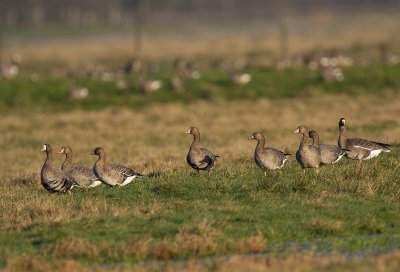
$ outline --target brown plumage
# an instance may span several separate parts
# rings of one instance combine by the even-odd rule
[[[80,187],[87,188],[92,188],[97,186],[101,184],[101,179],[97,178],[92,169],[79,165],[73,163],[73,153],[72,149],[68,146],[61,148],[59,154],[65,154],[65,160],[62,165],[61,169],[65,172],[68,177],[77,183]]]
[[[346,150],[346,157],[357,160],[367,160],[373,158],[377,156],[382,152],[390,152],[391,145],[367,140],[359,138],[347,138],[346,127],[346,122],[345,118],[341,118],[339,122],[339,133],[338,144],[340,148]]]
[[[321,162],[321,155],[318,147],[317,147],[313,145],[309,145],[307,142],[309,135],[308,129],[304,126],[300,125],[294,132],[295,133],[299,133],[303,135],[302,139],[300,143],[298,151],[296,153],[296,159],[302,168],[317,168],[320,166]]]
[[[44,164],[41,170],[41,182],[44,188],[48,191],[52,193],[57,192],[64,193],[69,191],[72,187],[78,185],[74,181],[67,177],[62,170],[53,168],[52,165],[53,158],[52,155],[52,147],[48,144],[44,144],[41,150],[42,152],[46,152],[46,159]]]
[[[311,131],[309,132],[309,136],[313,141],[313,145],[319,148],[321,156],[321,163],[326,164],[333,164],[339,161],[346,153],[345,151],[341,149],[337,146],[328,144],[320,144],[319,141],[319,136],[317,132],[315,131]]]
[[[210,151],[204,148],[199,148],[200,138],[200,133],[197,127],[189,127],[191,128],[184,133],[189,134],[193,134],[194,138],[186,158],[187,162],[191,167],[199,172],[199,170],[205,170],[210,171],[214,166],[219,156],[215,155]]]
[[[129,168],[117,163],[106,163],[106,154],[103,148],[97,147],[91,155],[96,155],[100,158],[95,162],[93,169],[94,174],[95,173],[96,177],[106,184],[112,186],[123,186],[128,184],[134,179],[139,177],[143,177],[143,175]]]
[[[261,169],[266,170],[266,169],[271,170],[277,170],[282,169],[290,154],[283,152],[271,147],[265,147],[265,139],[264,135],[260,132],[254,132],[249,139],[253,139],[258,141],[254,154],[254,158],[256,163]]]

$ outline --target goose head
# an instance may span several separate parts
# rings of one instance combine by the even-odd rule
[[[52,150],[52,149],[50,145],[51,144],[44,144],[41,150],[39,151],[44,152],[51,152]]]
[[[72,149],[68,146],[63,146],[65,147],[62,147],[60,151],[57,153],[62,154],[67,154],[65,155],[70,154],[72,153]]]
[[[305,125],[301,125],[299,126],[298,126],[296,130],[293,132],[296,133],[304,134],[308,135],[308,131],[307,127],[303,126]]]
[[[309,131],[309,137],[313,139],[315,139],[319,138],[319,136],[317,132],[315,131]]]
[[[96,147],[90,155],[95,155],[101,157],[105,155],[105,152],[103,148],[101,147],[97,147],[97,149]]]
[[[259,140],[257,141],[261,140],[264,140],[264,137],[262,133],[260,132],[254,132],[250,138],[248,139],[251,140]]]
[[[191,127],[186,131],[185,132],[186,134],[199,135],[200,133],[197,127]]]
[[[339,128],[345,127],[346,126],[346,122],[345,118],[340,118],[339,123]]]

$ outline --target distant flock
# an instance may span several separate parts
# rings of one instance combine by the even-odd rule
[[[46,159],[41,170],[41,182],[45,189],[50,192],[59,192],[64,193],[70,191],[73,187],[90,188],[98,186],[102,183],[112,186],[124,186],[132,182],[135,178],[144,177],[143,175],[127,167],[117,163],[110,163],[106,161],[106,151],[101,147],[95,148],[91,154],[98,157],[92,169],[79,165],[73,163],[73,150],[68,146],[62,147],[59,153],[65,154],[65,160],[60,169],[52,166],[52,147],[48,144],[44,144],[41,151],[46,152]],[[339,122],[339,132],[338,145],[320,144],[317,131],[310,131],[303,125],[298,126],[294,133],[303,134],[296,155],[296,160],[303,169],[308,168],[315,168],[318,172],[318,168],[323,165],[333,164],[337,162],[344,156],[350,159],[359,160],[367,160],[376,157],[382,152],[390,152],[392,147],[388,144],[367,140],[360,138],[347,138],[346,125],[346,120],[342,117]],[[257,143],[254,154],[255,163],[265,172],[269,170],[282,170],[291,153],[280,151],[272,147],[265,147],[265,136],[260,132],[254,132],[249,139],[256,140]],[[208,149],[200,147],[200,132],[198,128],[194,127],[190,127],[185,133],[193,135],[193,140],[186,158],[187,164],[198,172],[201,170],[210,172],[217,162],[219,156],[214,154]],[[311,137],[313,143],[308,143]]]

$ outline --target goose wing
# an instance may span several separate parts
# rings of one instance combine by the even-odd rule
[[[49,171],[42,180],[42,184],[47,191],[52,192],[66,192],[76,186],[79,187],[79,185],[72,179],[59,170],[60,171]]]
[[[208,170],[214,167],[215,164],[219,156],[214,154],[210,151],[204,148],[200,148],[200,149],[204,155],[204,157],[200,162],[199,169],[204,170]]]
[[[112,169],[125,176],[125,177],[136,176],[143,176],[143,175],[135,171],[130,168],[129,168],[117,163],[112,163],[111,165]]]
[[[88,187],[92,185],[101,181],[94,173],[93,170],[87,167],[79,165],[72,165],[67,172],[66,171],[67,176],[76,181],[79,185],[84,187]]]
[[[347,144],[350,146],[357,148],[359,148],[371,151],[376,150],[381,150],[390,151],[390,145],[376,142],[363,139],[359,138],[351,138],[347,140]]]

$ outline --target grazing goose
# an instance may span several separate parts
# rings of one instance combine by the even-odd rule
[[[307,142],[309,135],[308,129],[304,126],[301,125],[293,132],[303,134],[302,140],[301,140],[298,151],[296,153],[296,159],[303,169],[306,168],[318,168],[321,163],[321,155],[318,147],[317,147],[313,145],[309,145]]]
[[[135,171],[120,164],[114,163],[106,163],[106,154],[103,148],[97,147],[91,155],[96,155],[99,157],[94,165],[93,170],[96,176],[103,182],[108,185],[113,186],[124,186],[130,183],[134,179],[139,177],[143,177],[143,175],[139,173],[135,172]]]
[[[231,80],[234,84],[239,85],[245,85],[250,82],[252,78],[250,73],[235,73],[231,75]]]
[[[48,191],[52,193],[59,192],[64,193],[69,191],[74,186],[76,186],[76,183],[65,175],[65,173],[59,169],[52,168],[52,159],[53,161],[52,152],[52,147],[48,144],[44,144],[41,150],[42,152],[46,152],[46,159],[43,166],[41,170],[41,182],[44,188]]]
[[[188,164],[199,173],[199,170],[206,170],[209,172],[214,166],[219,156],[215,155],[210,151],[204,148],[199,148],[200,138],[200,133],[197,127],[190,127],[189,130],[185,131],[186,134],[193,134],[194,138],[186,158]]]
[[[282,169],[290,154],[280,151],[274,148],[270,147],[265,148],[265,140],[264,135],[260,132],[254,132],[249,140],[253,139],[258,141],[254,154],[254,158],[256,163],[261,169],[266,170],[266,169],[273,170],[278,170]]]
[[[339,122],[339,133],[338,144],[341,149],[346,149],[346,157],[357,160],[367,160],[373,158],[377,156],[382,152],[390,152],[391,145],[367,140],[359,138],[347,138],[346,131],[346,122],[345,118],[341,118]]]
[[[311,131],[309,132],[309,136],[313,141],[313,145],[319,148],[321,156],[321,163],[324,164],[334,164],[340,160],[346,153],[345,150],[340,149],[338,146],[327,144],[320,144],[319,141],[319,136],[317,132],[315,131]]]
[[[101,179],[97,178],[92,169],[79,165],[72,163],[73,157],[73,153],[72,149],[68,146],[61,148],[59,154],[65,154],[65,160],[62,165],[61,169],[65,172],[68,177],[76,182],[80,187],[87,188],[92,188],[97,186],[101,184]]]

